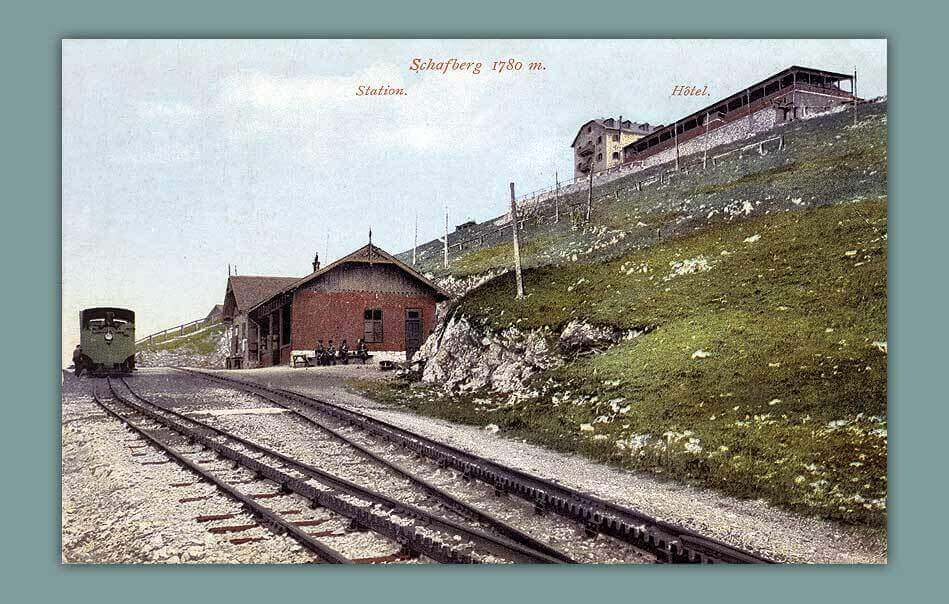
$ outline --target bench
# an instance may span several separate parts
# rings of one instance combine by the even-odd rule
[[[291,360],[290,364],[291,368],[297,368],[301,363],[305,367],[311,367],[318,366],[318,362],[315,351],[309,350],[295,350],[291,352]],[[358,360],[365,364],[374,356],[369,353],[360,354],[358,351],[347,351],[345,358],[340,357],[338,351],[332,361],[332,364],[342,363],[343,364],[348,364],[350,360]]]

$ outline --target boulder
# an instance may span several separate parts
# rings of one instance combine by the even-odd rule
[[[558,344],[561,352],[565,354],[578,354],[593,349],[611,345],[620,340],[620,334],[615,330],[608,327],[594,326],[582,321],[573,321],[565,327],[560,336]]]

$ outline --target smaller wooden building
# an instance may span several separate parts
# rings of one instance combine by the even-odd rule
[[[314,350],[319,339],[327,346],[331,339],[336,347],[345,339],[350,349],[355,349],[358,340],[363,338],[371,351],[400,359],[409,358],[418,350],[434,326],[436,303],[449,299],[448,295],[436,285],[411,267],[371,243],[322,268],[314,263],[314,271],[256,305],[248,312],[249,324],[258,343],[255,365],[266,366],[290,363],[292,350]]]
[[[247,317],[250,309],[297,281],[298,277],[246,276],[228,276],[224,301],[222,306],[221,317],[226,327],[227,354],[226,363],[227,368],[255,368],[259,356],[256,330]]]

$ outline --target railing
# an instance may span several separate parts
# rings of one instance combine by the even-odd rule
[[[163,342],[181,336],[199,331],[204,328],[220,322],[220,318],[216,320],[207,317],[185,323],[153,333],[136,341],[136,345],[146,343],[150,344]]]

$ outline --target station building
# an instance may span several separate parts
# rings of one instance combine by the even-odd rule
[[[435,326],[436,303],[449,299],[444,291],[410,266],[371,243],[324,267],[315,259],[311,274],[293,281],[255,304],[247,313],[249,352],[248,367],[262,367],[291,363],[291,351],[314,350],[319,339],[326,345],[332,339],[337,347],[345,338],[350,349],[355,349],[358,339],[363,338],[375,357],[402,361],[416,352]]]
[[[258,340],[254,328],[249,324],[248,311],[281,290],[297,281],[296,277],[250,276],[228,276],[224,302],[220,313],[225,326],[225,335],[227,346],[226,368],[243,368],[256,366]]]

